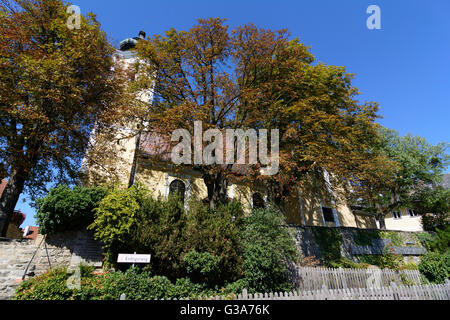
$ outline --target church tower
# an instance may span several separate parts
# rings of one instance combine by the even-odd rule
[[[94,185],[107,182],[118,183],[124,186],[130,186],[134,183],[140,140],[139,128],[137,123],[127,123],[126,125],[118,124],[113,127],[103,131],[97,127],[91,132],[90,144],[82,166],[83,178],[83,183],[89,185]],[[143,41],[146,35],[144,31],[140,31],[138,37],[128,38],[120,42],[120,46],[113,55],[114,62],[126,71],[134,66],[138,59],[135,51],[133,50],[139,41]],[[137,99],[147,104],[151,104],[153,100],[153,94],[152,90],[146,90],[137,94]]]

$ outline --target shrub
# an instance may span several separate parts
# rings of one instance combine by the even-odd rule
[[[206,252],[204,253],[199,253],[194,250],[189,252],[183,257],[183,261],[186,266],[186,270],[191,279],[197,282],[208,282],[209,279],[214,279],[219,272],[219,265],[221,258],[210,254]]]
[[[138,223],[136,229],[131,232],[126,243],[121,245],[131,244],[136,252],[137,250],[143,253],[148,253],[152,254],[152,262],[149,267],[153,274],[164,275],[173,280],[185,275],[183,264],[181,260],[185,250],[186,242],[184,232],[186,225],[186,215],[184,206],[179,197],[170,197],[167,202],[160,199],[154,199],[150,196],[146,196],[136,216]]]
[[[172,299],[189,298],[193,299],[194,298],[205,298],[211,297],[216,294],[204,284],[196,283],[192,282],[189,278],[179,278],[176,282],[172,289],[168,294]]]
[[[380,234],[381,239],[387,239],[391,240],[393,246],[403,246],[403,240],[399,232],[387,231],[381,231]]]
[[[450,248],[450,226],[446,226],[445,228],[441,229],[436,229],[436,233],[435,236],[428,240],[425,245],[428,250],[431,251],[435,252],[444,253]]]
[[[444,253],[434,252],[430,252],[424,256],[423,256],[419,265],[419,270],[427,279],[429,281],[432,283],[439,284],[444,283],[446,279],[449,279],[450,273],[450,251],[449,249]]]
[[[153,274],[163,275],[174,281],[179,278],[192,276],[194,281],[201,281],[207,278],[211,286],[221,285],[228,281],[233,281],[242,276],[242,263],[240,241],[240,224],[244,215],[240,203],[232,202],[220,206],[214,211],[200,202],[192,201],[187,212],[184,205],[176,195],[166,200],[152,198],[148,191],[138,184],[127,190],[115,190],[103,199],[96,210],[95,220],[90,228],[95,230],[95,236],[105,244],[104,248],[110,264],[119,269],[130,267],[126,265],[118,266],[115,262],[117,255],[120,251],[152,254],[152,263],[146,268]],[[186,262],[182,258],[192,251],[213,257],[217,260],[217,266],[208,272],[199,270],[193,271],[186,270]]]
[[[386,247],[381,255],[371,255],[359,256],[360,263],[363,263],[376,266],[382,269],[386,269],[399,270],[404,267],[404,261],[402,255],[398,255],[393,253],[393,247],[391,246]]]
[[[172,284],[168,278],[160,276],[153,276],[148,272],[143,271],[139,268],[131,268],[125,272],[120,271],[107,273],[102,275],[94,275],[81,271],[81,287],[78,289],[72,289],[67,286],[68,274],[66,268],[61,268],[49,272],[41,276],[23,282],[19,287],[13,300],[118,300],[122,294],[125,294],[127,300],[150,300],[210,297],[217,295],[219,293],[208,288],[203,284],[194,283],[189,279],[185,278],[177,280],[176,285]]]
[[[342,256],[339,260],[335,261],[330,261],[329,260],[328,265],[330,268],[334,268],[353,269],[363,269],[367,267],[368,265],[364,263],[357,263],[347,258],[343,257]]]
[[[105,275],[102,281],[103,285],[103,295],[102,299],[109,300],[118,300],[122,294],[125,294],[127,300],[157,300],[170,298],[169,293],[173,291],[173,285],[168,278],[161,276],[156,276],[152,277],[150,273],[143,271],[138,268],[131,268],[124,272],[118,271],[109,273]]]
[[[421,245],[425,247],[428,250],[430,250],[429,245],[430,242],[434,241],[435,237],[432,233],[426,232],[420,232],[422,233],[417,233],[416,236]]]
[[[135,185],[128,189],[116,189],[110,192],[99,204],[95,210],[95,219],[88,229],[94,230],[95,238],[103,242],[107,260],[109,263],[114,264],[116,256],[122,245],[129,242],[139,222],[138,215],[141,205],[144,200],[147,191],[140,185]]]
[[[237,295],[243,292],[244,288],[248,290],[249,286],[248,280],[244,278],[236,281],[225,286],[225,293],[228,294],[235,294]]]
[[[246,218],[244,223],[243,240],[243,251],[245,275],[244,279],[233,286],[240,289],[245,284],[250,292],[271,292],[289,290],[290,286],[286,278],[287,264],[298,262],[299,256],[297,248],[292,235],[286,226],[284,215],[272,208],[264,210],[254,210],[251,217]]]
[[[103,187],[94,187],[90,188],[82,187],[75,187],[71,189],[63,184],[49,191],[47,197],[36,199],[37,212],[36,216],[37,222],[40,226],[40,232],[43,234],[53,234],[59,232],[83,229],[94,221],[94,215],[93,211],[97,206],[100,201],[104,198],[107,192]]]
[[[208,253],[220,259],[218,266],[218,270],[213,279],[209,278],[211,285],[222,285],[226,282],[231,282],[239,279],[243,276],[242,255],[241,228],[244,214],[240,204],[234,201],[226,204],[219,205],[216,210],[212,211],[209,206],[199,202],[191,202],[189,211],[187,215],[186,228],[184,232],[185,242],[185,253],[195,249],[197,252]]]
[[[69,300],[72,296],[72,290],[67,287],[66,282],[69,277],[65,268],[60,268],[58,269],[54,269],[40,276],[21,283],[16,292],[14,300]]]

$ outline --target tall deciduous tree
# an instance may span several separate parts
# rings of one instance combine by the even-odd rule
[[[0,178],[8,177],[8,182],[0,201],[0,232],[4,236],[15,205],[24,189],[33,194],[45,188],[48,181],[73,182],[76,176],[89,141],[90,132],[97,121],[117,104],[119,91],[113,70],[112,48],[94,15],[80,16],[80,28],[69,28],[67,24],[70,14],[66,12],[68,4],[60,0],[0,0]]]
[[[231,31],[221,18],[202,19],[188,31],[169,30],[163,35],[157,35],[138,44],[137,51],[141,59],[140,69],[143,75],[135,84],[137,91],[150,86],[156,78],[155,101],[149,122],[151,127],[158,122],[158,128],[170,136],[171,131],[179,128],[192,129],[194,121],[203,121],[203,129],[280,129],[280,148],[281,173],[270,178],[259,175],[259,170],[251,170],[244,175],[245,179],[259,180],[269,186],[271,199],[279,199],[284,195],[314,168],[326,169],[338,176],[351,171],[366,155],[367,147],[375,135],[374,121],[378,107],[375,103],[361,105],[355,100],[358,90],[351,85],[352,75],[346,73],[345,68],[314,63],[314,58],[307,47],[297,39],[291,39],[286,30],[275,31],[260,29],[251,24],[238,27]],[[211,204],[224,198],[228,179],[232,176],[235,180],[239,176],[232,166],[203,166],[196,167],[202,172],[204,181],[208,189],[208,197]]]
[[[449,144],[441,143],[433,146],[423,138],[410,135],[401,136],[395,131],[380,126],[378,133],[378,141],[371,150],[372,157],[364,162],[360,171],[364,173],[363,178],[355,183],[352,196],[361,204],[376,214],[381,229],[386,229],[385,218],[391,212],[404,207],[412,207],[418,205],[414,200],[429,186],[439,182],[443,173],[450,163],[450,157],[446,152]]]
[[[427,187],[415,194],[412,200],[412,206],[415,212],[422,216],[422,223],[426,231],[434,231],[437,229],[445,229],[450,223],[450,190],[442,186],[436,187]]]

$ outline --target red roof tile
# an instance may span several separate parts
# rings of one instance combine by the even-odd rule
[[[39,227],[30,227],[29,230],[29,234],[26,236],[22,238],[24,239],[28,239],[35,240],[37,237],[39,233]],[[23,233],[25,229],[21,229],[21,230]]]

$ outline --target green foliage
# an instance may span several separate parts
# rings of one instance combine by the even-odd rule
[[[178,279],[174,285],[168,278],[160,276],[153,276],[149,273],[137,268],[131,268],[126,271],[111,272],[101,275],[94,275],[90,272],[90,268],[81,267],[81,287],[78,289],[72,289],[67,286],[67,282],[69,275],[66,268],[56,269],[52,270],[41,276],[26,281],[21,284],[17,290],[14,300],[118,300],[122,294],[125,294],[127,300],[150,300],[211,297],[219,294],[219,292],[209,289],[206,285],[194,283],[189,279],[186,278]]]
[[[37,212],[36,218],[42,234],[52,234],[65,231],[80,230],[86,227],[94,221],[94,214],[93,210],[97,207],[99,202],[106,196],[107,191],[101,187],[75,187],[71,189],[63,184],[49,191],[47,196],[36,200]]]
[[[403,255],[398,255],[393,253],[393,247],[386,247],[381,255],[366,255],[358,257],[360,262],[363,263],[376,266],[382,269],[386,269],[399,270],[404,267]]]
[[[400,270],[419,270],[419,269],[418,265],[412,262],[408,263],[407,263],[400,267]]]
[[[341,253],[341,247],[343,239],[339,229],[335,228],[328,228],[318,227],[313,229],[314,237],[321,250],[323,262],[330,267],[333,262],[339,262],[342,256]]]
[[[219,270],[219,265],[221,258],[214,256],[207,252],[203,253],[199,253],[194,250],[189,252],[183,257],[183,261],[186,265],[186,270],[191,279],[195,280],[197,282],[208,282],[209,279],[213,279],[218,274]]]
[[[153,274],[164,275],[172,279],[185,276],[184,267],[182,262],[182,258],[186,250],[186,240],[185,236],[186,222],[187,217],[184,206],[179,197],[174,196],[165,201],[161,199],[154,199],[147,194],[144,199],[136,217],[136,227],[130,230],[127,242],[121,241],[117,246],[122,248],[122,250],[133,250],[142,253],[148,253],[152,254],[152,261],[150,268]]]
[[[214,284],[221,285],[226,282],[231,282],[239,279],[243,275],[242,254],[242,226],[244,214],[241,205],[237,202],[232,201],[231,203],[219,205],[215,210],[211,210],[208,205],[198,202],[191,202],[187,217],[186,228],[184,232],[185,238],[185,252],[187,253],[192,250],[203,253],[208,253],[216,257],[220,258],[219,266],[219,270],[214,279],[209,279]]]
[[[364,263],[357,263],[345,257],[341,257],[339,260],[335,261],[329,261],[327,264],[328,267],[333,268],[353,269],[363,269],[367,268],[368,265]]]
[[[441,253],[445,253],[450,247],[450,226],[446,226],[443,230],[438,228],[435,235],[431,237],[426,241],[425,242],[425,246],[429,251]]]
[[[414,210],[422,216],[422,223],[426,231],[434,231],[438,228],[442,229],[447,227],[450,222],[449,214],[450,212],[450,190],[440,186],[435,188],[426,188],[415,194],[412,201]]]
[[[244,279],[233,286],[241,288],[244,283],[249,291],[258,292],[272,292],[290,289],[290,284],[286,282],[285,275],[288,262],[298,262],[299,256],[293,237],[285,226],[285,220],[284,215],[272,208],[262,210],[254,210],[251,216],[245,219],[244,223],[243,240],[243,251],[245,275]]]
[[[403,246],[403,240],[400,234],[401,233],[395,232],[387,231],[384,231],[380,232],[380,238],[383,239],[388,239],[392,241],[392,245],[395,246],[399,246],[399,247]]]
[[[141,271],[137,268],[131,268],[124,272],[116,272],[107,274],[104,279],[104,299],[109,300],[118,300],[123,292],[126,296],[127,300],[151,300],[167,298],[167,293],[171,291],[173,287],[173,285],[168,278],[160,276],[152,277],[150,273]]]
[[[196,298],[213,296],[214,292],[206,288],[206,286],[201,284],[192,282],[189,278],[179,278],[176,282],[172,288],[170,293],[169,293],[172,298]]]
[[[138,217],[138,213],[145,196],[145,189],[139,184],[127,189],[116,189],[111,191],[99,204],[95,210],[95,221],[87,228],[95,231],[95,237],[103,242],[107,256],[107,259],[111,262],[114,258],[112,254],[116,248],[117,244],[126,243],[130,240],[130,236],[135,229],[139,221]]]
[[[54,269],[40,276],[21,283],[16,292],[14,300],[69,300],[72,296],[72,290],[65,285],[68,278],[67,270],[64,267],[59,269]]]
[[[436,145],[432,145],[423,138],[410,135],[400,136],[398,132],[380,126],[378,134],[379,141],[375,145],[373,151],[374,156],[370,160],[366,168],[365,178],[355,184],[352,195],[355,200],[360,199],[359,204],[366,207],[372,212],[376,212],[381,224],[381,228],[385,228],[384,217],[389,213],[400,208],[413,206],[413,199],[415,194],[420,193],[424,185],[438,183],[450,162],[450,156],[445,152],[448,148],[448,143],[440,143]]]
[[[183,287],[193,287],[193,295],[208,290],[216,290],[224,285],[241,289],[244,282],[247,289],[257,291],[275,291],[288,289],[285,276],[287,264],[298,260],[298,252],[292,236],[285,226],[284,215],[273,209],[255,210],[251,217],[245,218],[241,205],[234,201],[224,204],[220,204],[213,211],[209,206],[197,201],[192,201],[187,212],[179,198],[174,196],[165,201],[161,199],[154,199],[140,185],[127,190],[115,190],[102,201],[96,211],[96,221],[89,227],[95,229],[96,238],[105,242],[105,250],[112,264],[119,251],[124,251],[152,254],[152,263],[145,269],[154,274],[163,275],[172,281],[190,278],[192,285],[184,280],[180,280],[182,287],[177,289],[186,292]]]
[[[423,246],[428,250],[429,250],[428,243],[434,240],[435,238],[435,237],[432,233],[426,232],[420,232],[422,233],[417,233],[415,234],[417,239],[420,243]]]
[[[104,248],[109,262],[117,268],[126,268],[126,265],[118,266],[114,263],[119,251],[152,254],[152,262],[148,268],[153,274],[164,275],[173,280],[191,275],[196,282],[207,277],[211,285],[220,285],[228,281],[234,281],[243,276],[240,239],[240,227],[242,222],[243,212],[240,203],[232,202],[219,206],[214,211],[200,202],[194,201],[190,203],[190,209],[186,212],[184,205],[177,196],[169,197],[168,201],[152,198],[146,189],[140,185],[136,185],[126,190],[114,190],[101,202],[96,212],[96,218],[90,228],[95,230],[95,236],[105,244]],[[197,252],[202,258],[215,257],[217,264],[212,271],[186,269],[186,261],[183,261],[184,256],[193,251]],[[194,262],[191,254],[189,262]]]
[[[426,278],[430,283],[440,284],[445,282],[445,280],[450,278],[450,249],[443,253],[435,252],[430,252],[423,256],[419,265],[419,270]]]
[[[225,293],[229,294],[231,293],[238,294],[242,293],[244,289],[250,290],[249,289],[249,283],[245,277],[234,282],[228,284],[225,288]],[[251,290],[254,291],[256,290]]]

